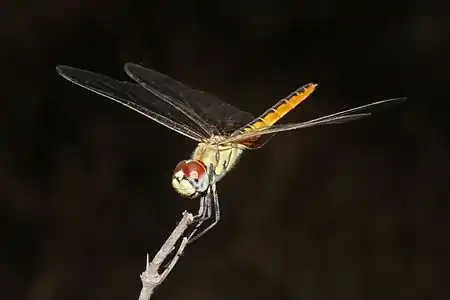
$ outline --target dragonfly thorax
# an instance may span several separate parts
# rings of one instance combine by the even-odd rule
[[[194,151],[192,155],[192,159],[200,162],[207,167],[208,173],[212,171],[211,177],[214,183],[218,182],[224,177],[226,173],[234,167],[242,153],[244,151],[236,145],[232,144],[227,144],[199,143],[197,147]]]
[[[174,172],[172,178],[172,185],[175,190],[181,195],[185,197],[192,198],[196,198],[202,194],[208,189],[209,185],[209,178],[206,166],[200,161],[194,160],[183,160],[175,166]]]

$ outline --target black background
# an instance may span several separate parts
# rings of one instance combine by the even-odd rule
[[[155,296],[159,299],[449,299],[449,145],[449,116],[450,20],[446,1],[216,1],[46,1],[4,1],[0,6],[1,99],[0,120],[0,189],[1,193],[0,276],[2,299],[137,299],[141,285],[139,275],[144,270],[146,253],[154,255],[186,209],[195,210],[198,203],[182,199],[171,188],[170,177],[176,162],[189,156],[195,143],[122,106],[65,81],[54,72],[57,63],[83,68],[123,80],[127,79],[122,66],[129,61],[163,72],[193,87],[210,92],[255,116],[301,85],[311,81],[320,83],[319,89],[304,104],[286,117],[286,121],[306,120],[321,115],[391,97],[408,96],[408,102],[361,121],[280,134],[259,150],[245,153],[239,165],[218,186],[224,215],[216,228],[190,247]]]

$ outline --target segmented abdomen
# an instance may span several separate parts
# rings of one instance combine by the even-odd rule
[[[308,83],[295,91],[286,97],[279,101],[251,123],[244,128],[243,129],[244,132],[265,127],[271,126],[277,122],[289,112],[306,99],[316,88],[317,84],[312,83]]]

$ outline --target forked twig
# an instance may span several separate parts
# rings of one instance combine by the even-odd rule
[[[142,283],[142,288],[140,293],[139,300],[149,300],[155,290],[164,280],[170,272],[177,262],[179,258],[189,241],[187,237],[183,237],[183,234],[194,221],[194,216],[186,211],[185,211],[181,220],[163,245],[150,263],[149,260],[149,256],[147,253],[146,270],[140,275]],[[158,272],[161,265],[172,251],[175,249],[175,244],[180,240],[178,239],[182,238],[180,245],[175,255],[161,274]]]

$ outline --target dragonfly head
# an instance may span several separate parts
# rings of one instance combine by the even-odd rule
[[[177,192],[181,195],[185,197],[192,198],[196,198],[206,191],[209,186],[209,178],[207,170],[205,166],[202,162],[195,160],[183,160],[175,166],[174,172],[172,178],[172,185]]]

